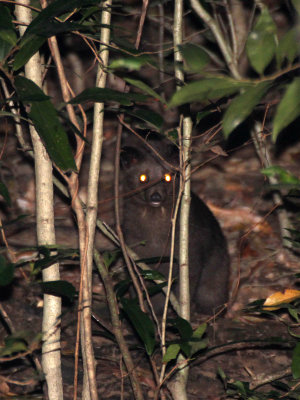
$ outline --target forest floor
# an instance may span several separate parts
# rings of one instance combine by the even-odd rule
[[[275,317],[248,313],[243,309],[253,301],[266,298],[274,292],[298,287],[295,275],[299,270],[299,257],[283,248],[277,215],[270,195],[267,190],[267,183],[260,171],[261,167],[252,145],[248,144],[224,157],[208,162],[193,175],[193,189],[210,207],[220,222],[228,242],[231,259],[230,302],[226,315],[210,322],[207,334],[209,351],[201,353],[192,360],[187,388],[189,399],[226,399],[226,386],[218,374],[222,369],[229,383],[238,381],[249,382],[250,387],[262,392],[270,390],[269,382],[279,377],[282,383],[287,376],[291,379],[291,356],[294,343],[286,325],[292,321],[284,311]],[[110,325],[109,317],[105,307],[103,286],[95,271],[93,288],[95,295],[94,308],[93,335],[97,368],[97,381],[100,399],[133,399],[128,377],[122,369],[120,354],[116,345],[108,336],[102,325]],[[13,229],[8,226],[7,242],[16,252],[35,244],[34,223],[34,191],[32,165],[23,163],[20,155],[16,156],[12,148],[12,157],[8,154],[4,165],[7,172],[4,181],[8,182],[14,204],[9,211],[9,218],[13,219],[22,213],[31,214],[25,222],[15,223]],[[16,276],[12,285],[1,290],[0,294],[2,318],[4,311],[15,332],[28,331],[32,335],[41,332],[42,310],[42,294],[37,278],[31,274],[30,264],[16,271]],[[42,390],[37,381],[37,377],[32,359],[27,358],[17,359],[0,363],[0,398],[43,398]],[[65,399],[73,399],[73,380],[77,309],[66,304],[63,309],[62,326],[62,350]],[[143,346],[136,340],[125,323],[124,328],[127,334],[146,399],[153,399],[155,384]],[[76,231],[67,205],[61,199],[56,200],[57,235],[59,243],[71,247],[76,247]],[[274,163],[285,167],[299,176],[300,147],[295,147],[284,152]],[[62,278],[70,282],[78,289],[81,278],[77,262],[61,264]],[[104,153],[103,166],[106,175],[101,185],[104,198],[111,198],[112,170],[107,158]],[[111,223],[112,201],[100,202],[100,216]],[[9,330],[3,320],[0,326],[0,346]],[[202,315],[192,315],[193,328],[204,321]],[[295,205],[289,213],[290,218],[296,218]],[[158,351],[153,358],[160,365],[160,356]],[[165,398],[170,398],[166,387]],[[7,220],[7,216],[3,213],[2,218]],[[274,338],[280,338],[274,345]],[[79,369],[79,383],[82,377]],[[206,158],[214,156],[211,152]]]

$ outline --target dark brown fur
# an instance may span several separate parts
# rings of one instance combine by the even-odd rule
[[[131,139],[128,145],[123,148],[121,155],[121,163],[123,174],[122,183],[123,189],[128,195],[124,201],[123,231],[128,245],[138,245],[135,250],[142,258],[170,256],[170,240],[171,218],[176,197],[177,187],[175,175],[173,170],[173,180],[170,184],[163,180],[164,174],[172,172],[166,163],[162,161],[138,139]],[[196,195],[192,193],[189,224],[189,253],[190,275],[190,288],[192,304],[197,311],[207,314],[212,314],[222,305],[227,302],[228,294],[229,259],[226,241],[217,221],[206,205]],[[167,161],[174,164],[178,155],[172,146],[155,134],[151,134],[147,140],[162,156]],[[161,263],[156,268],[167,277],[169,265],[168,263]],[[161,311],[163,300],[160,295],[159,300],[155,299],[154,303],[156,310]],[[145,183],[140,183],[139,178],[140,174],[147,174],[149,180]],[[178,236],[176,233],[175,246],[175,257],[178,261]],[[175,264],[175,277],[178,277],[178,265]],[[138,244],[145,240],[145,245]],[[175,293],[179,293],[175,288]]]

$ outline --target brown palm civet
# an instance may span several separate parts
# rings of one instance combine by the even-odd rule
[[[123,191],[129,194],[124,200],[124,213],[122,227],[126,242],[129,246],[136,245],[135,250],[141,258],[160,257],[168,257],[170,253],[170,237],[171,219],[178,190],[178,178],[165,161],[174,165],[178,159],[177,147],[151,131],[146,137],[147,142],[162,156],[162,160],[138,138],[132,136],[125,144],[120,155]],[[226,240],[217,221],[214,216],[202,200],[192,193],[191,198],[189,225],[189,245],[190,289],[192,309],[205,314],[214,314],[228,299],[229,259]],[[160,294],[153,297],[154,309],[161,314],[164,302],[164,297]],[[167,278],[169,267],[169,262],[163,262],[155,267]],[[177,232],[175,240],[175,260],[178,260],[178,239],[179,235]],[[175,263],[173,277],[178,277],[178,263]],[[177,282],[171,287],[178,296]]]

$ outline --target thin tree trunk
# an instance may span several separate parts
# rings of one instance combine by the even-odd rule
[[[104,108],[104,103],[96,103],[94,107],[94,117],[93,134],[88,185],[87,208],[86,219],[87,239],[86,278],[87,290],[82,293],[88,293],[88,298],[83,298],[84,307],[82,313],[82,328],[84,327],[85,333],[84,337],[86,342],[81,345],[86,346],[87,338],[92,351],[92,340],[91,335],[88,340],[88,332],[91,332],[91,318],[92,296],[92,282],[93,254],[95,231],[98,206],[98,194],[100,166],[103,138]],[[106,28],[101,28],[100,39],[101,44],[99,53],[102,64],[98,66],[98,70],[96,82],[96,87],[105,88],[107,75],[105,69],[108,64],[109,51],[107,46],[110,41],[110,29]],[[112,0],[108,0],[102,3],[103,10],[101,16],[101,24],[109,26],[111,18],[111,9]],[[85,370],[83,390],[83,399],[90,399],[90,386],[88,376],[88,371]]]
[[[34,127],[30,125],[30,132],[34,151],[36,190],[36,213],[37,235],[38,245],[51,245],[55,244],[53,200],[52,163],[42,142]],[[62,400],[63,394],[61,368],[60,337],[61,297],[44,294],[44,304],[43,323],[42,327],[43,333],[42,360],[43,370],[47,384],[48,390],[48,396],[50,400]],[[33,81],[40,87],[42,87],[42,75],[40,57],[38,53],[29,60],[25,66],[25,76]],[[20,4],[29,5],[31,1],[25,0],[21,0],[15,8],[18,20],[26,24],[30,24],[32,17],[30,9],[23,6]],[[43,281],[51,281],[60,279],[59,268],[59,264],[54,264],[49,267],[43,269]],[[21,35],[23,35],[25,30],[20,24],[19,26]]]
[[[182,196],[180,213],[179,252],[179,267],[180,307],[180,316],[188,321],[190,320],[190,301],[189,278],[189,217],[191,196],[190,189],[190,178],[191,170],[189,161],[190,157],[191,136],[192,128],[192,122],[190,117],[181,115],[182,125],[179,132],[181,166],[183,195]],[[174,11],[174,42],[175,76],[177,81],[184,82],[184,74],[181,67],[183,62],[182,57],[179,51],[178,46],[182,44],[183,28],[183,0],[175,0]],[[189,369],[186,365],[184,356],[180,353],[177,362],[184,366],[179,369],[173,381],[169,384],[174,400],[187,400],[186,386],[187,382]]]

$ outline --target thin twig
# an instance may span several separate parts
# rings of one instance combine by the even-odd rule
[[[136,41],[135,46],[136,49],[138,49],[140,45],[141,38],[144,25],[147,11],[149,0],[143,0],[143,4],[140,18]]]
[[[249,388],[252,390],[262,386],[270,383],[288,376],[292,374],[291,367],[292,366],[289,366],[277,372],[273,373],[265,373],[256,375],[250,383]]]
[[[240,79],[240,75],[237,68],[236,64],[234,63],[232,50],[226,41],[223,34],[220,29],[217,23],[204,8],[201,3],[197,0],[191,0],[191,4],[193,9],[198,15],[209,27],[213,33],[216,39],[224,57],[227,64],[230,69],[232,74],[236,79]]]
[[[235,25],[233,19],[231,10],[228,4],[228,0],[224,0],[225,4],[226,11],[228,19],[230,32],[231,39],[232,43],[233,51],[233,58],[235,63],[237,63],[238,52],[238,48],[237,41]]]
[[[168,278],[167,290],[162,320],[162,326],[161,330],[162,338],[161,340],[162,354],[164,356],[166,349],[166,327],[167,313],[170,296],[172,283],[174,259],[175,240],[176,226],[177,217],[182,195],[182,191],[179,191],[176,202],[173,215],[171,221],[171,241],[170,258],[170,262]],[[164,379],[165,372],[166,368],[166,364],[164,363],[161,370],[160,377],[160,386]]]

